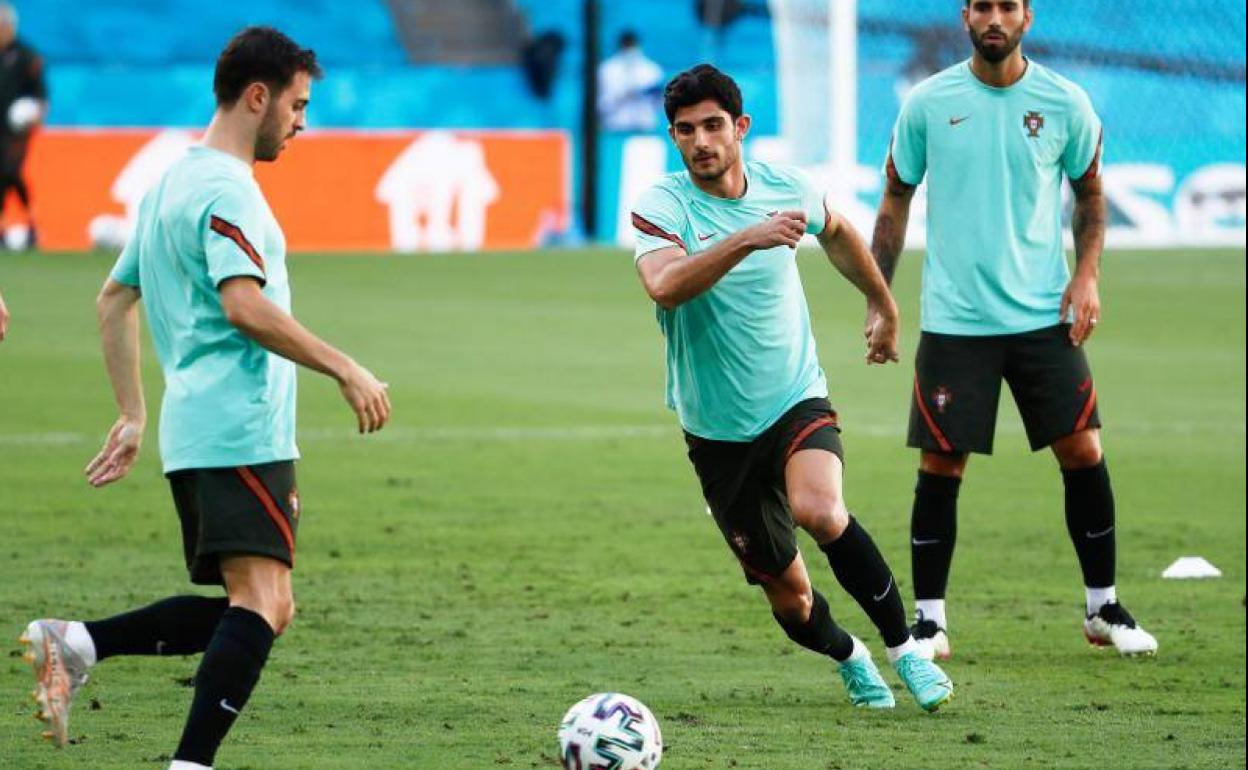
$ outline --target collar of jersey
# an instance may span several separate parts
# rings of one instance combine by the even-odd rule
[[[720,205],[730,205],[735,206],[744,204],[749,198],[752,187],[750,180],[750,165],[748,161],[743,161],[743,172],[746,186],[743,195],[738,198],[724,198],[708,194],[699,187],[694,181],[691,173],[686,170],[686,180],[691,189],[694,196],[708,202]]]
[[[226,160],[239,169],[245,171],[249,176],[252,172],[252,167],[242,159],[230,154],[205,145],[201,143],[191,145],[189,152],[199,153]]]
[[[1028,82],[1037,65],[1025,56],[1026,68],[1021,78],[1011,85],[1003,87],[997,87],[989,85],[976,76],[971,66],[972,59],[968,58],[964,63],[966,74],[974,84],[985,92],[998,95],[1006,95]]]

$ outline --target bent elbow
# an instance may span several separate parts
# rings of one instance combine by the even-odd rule
[[[654,302],[665,310],[673,310],[685,301],[686,297],[680,296],[676,288],[663,281],[658,281],[646,284],[646,292]]]
[[[243,332],[248,332],[254,325],[254,313],[245,305],[237,303],[227,303],[223,308],[226,319],[231,325]]]

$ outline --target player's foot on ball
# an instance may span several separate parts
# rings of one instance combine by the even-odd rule
[[[909,652],[897,659],[894,664],[896,671],[921,708],[933,713],[953,696],[953,684],[947,675],[934,663],[921,657],[917,652]]]
[[[1114,646],[1122,656],[1155,654],[1158,648],[1158,642],[1152,635],[1140,628],[1129,612],[1120,603],[1114,602],[1103,605],[1096,613],[1085,618],[1084,627],[1085,636],[1090,644],[1099,647]]]
[[[860,642],[854,646],[860,651],[838,665],[839,673],[851,702],[856,707],[886,709],[895,707],[895,699],[891,690],[882,677],[869,652]]]
[[[70,707],[74,694],[88,679],[86,662],[70,647],[64,638],[69,623],[59,620],[42,619],[33,621],[28,625],[20,640],[27,649],[24,657],[32,664],[36,681],[36,688],[33,695],[38,707],[37,717],[50,728],[44,733],[59,747],[68,743],[68,724]]]
[[[939,659],[943,660],[951,657],[951,647],[946,631],[938,625],[935,621],[927,619],[919,619],[910,628],[911,634],[918,646],[918,654],[926,660]]]

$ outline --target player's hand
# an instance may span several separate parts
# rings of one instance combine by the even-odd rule
[[[1064,323],[1072,311],[1075,317],[1069,333],[1071,344],[1078,347],[1089,338],[1095,330],[1100,318],[1100,302],[1096,278],[1076,273],[1063,294],[1060,307],[1060,318]]]
[[[899,316],[895,305],[888,308],[881,308],[873,303],[868,303],[867,315],[864,330],[867,348],[866,361],[868,365],[899,361],[898,345],[899,325]]]
[[[800,211],[782,211],[773,215],[763,222],[748,229],[750,247],[759,250],[764,250],[780,246],[796,247],[805,233],[807,220],[805,212]]]
[[[95,487],[101,487],[124,477],[132,467],[138,456],[142,441],[144,428],[144,421],[122,416],[113,425],[100,452],[91,460],[84,470],[88,482]]]
[[[2,297],[0,297],[0,341],[3,341],[6,335],[9,318],[9,314]]]
[[[388,384],[381,382],[370,372],[357,364],[353,364],[353,368],[340,383],[340,389],[344,398],[356,414],[359,433],[370,433],[381,429],[390,418],[391,406],[388,396]]]

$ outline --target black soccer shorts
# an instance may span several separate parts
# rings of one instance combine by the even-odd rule
[[[167,474],[182,527],[184,557],[193,584],[224,584],[218,560],[226,554],[269,556],[293,567],[297,527],[300,513],[293,461],[281,461],[250,466],[179,470]]]
[[[1033,451],[1085,429],[1100,427],[1096,392],[1084,349],[1070,344],[1068,323],[1011,335],[967,336],[922,332],[917,352],[907,445],[932,452],[992,454],[1001,382],[1008,382]]]
[[[748,583],[755,584],[770,582],[780,577],[798,554],[794,524],[785,489],[784,469],[790,457],[801,449],[822,449],[844,459],[836,413],[825,397],[799,401],[757,438],[749,442],[715,441],[685,433],[689,457],[700,481],[705,499],[724,538],[743,568]]]

